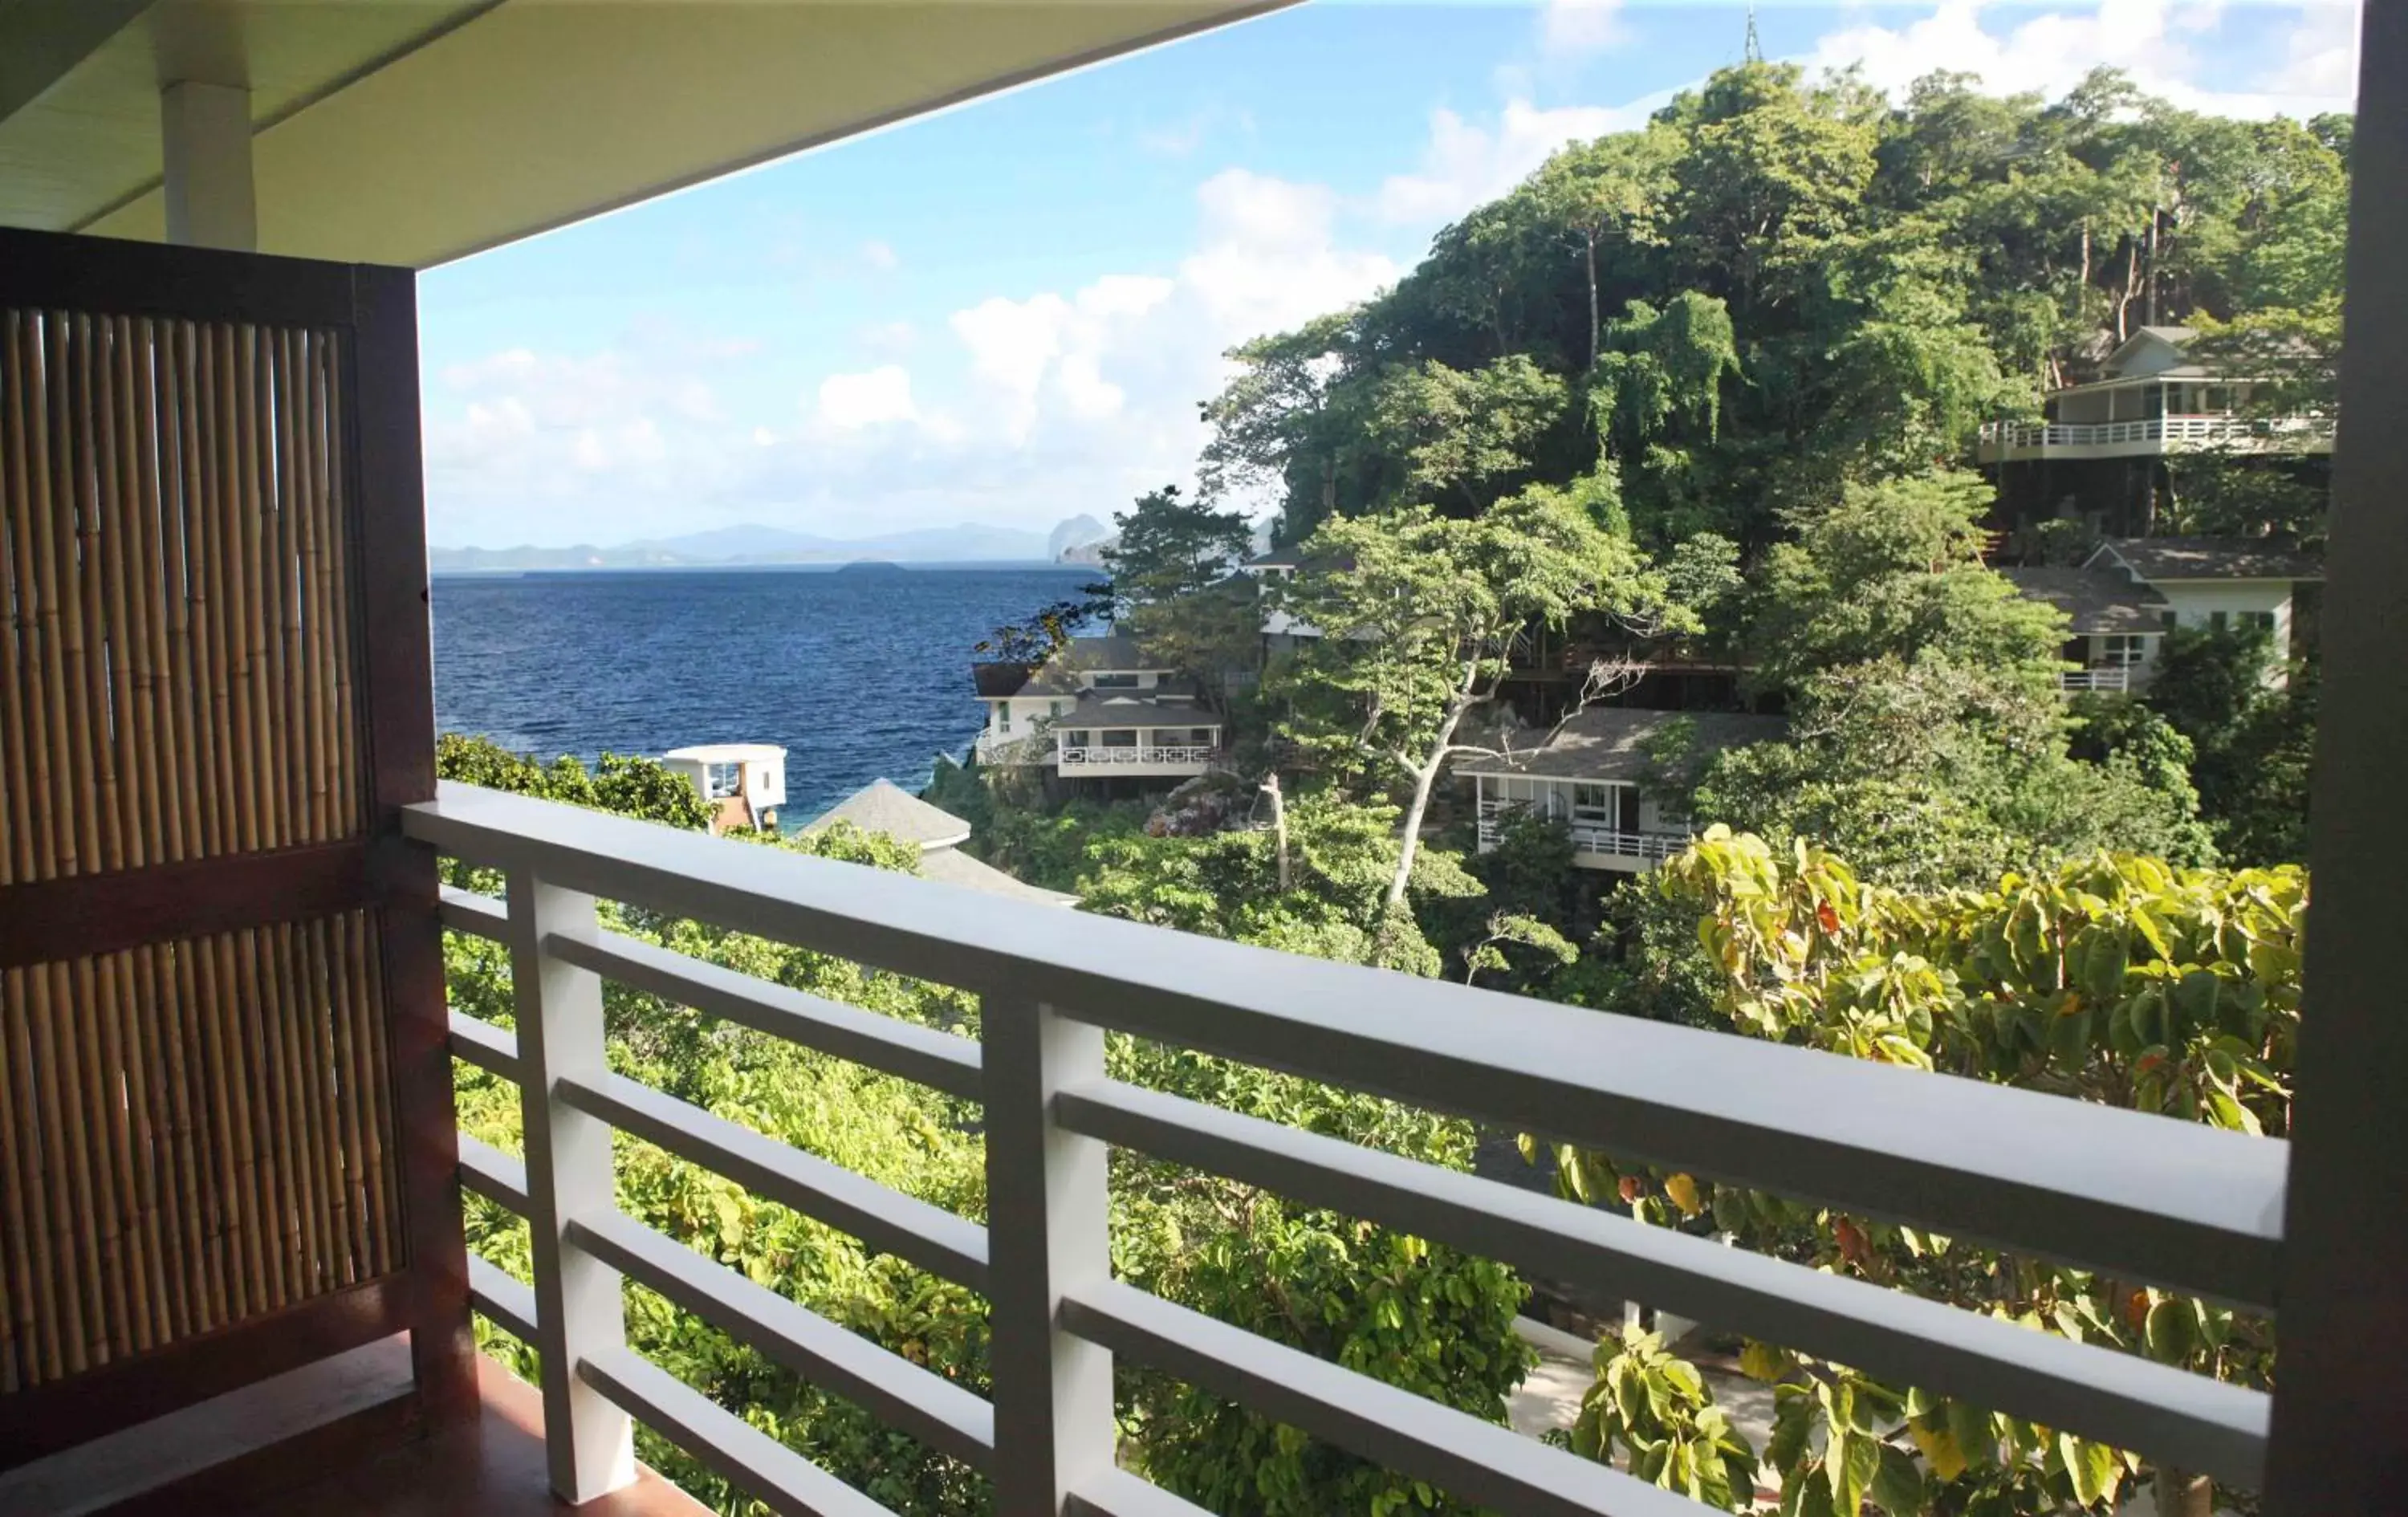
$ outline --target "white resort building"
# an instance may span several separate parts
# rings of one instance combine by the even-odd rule
[[[2318,414],[2268,417],[2251,410],[2252,394],[2263,380],[2254,377],[2233,376],[2194,361],[2187,350],[2197,333],[2183,326],[2143,326],[2101,363],[2101,379],[2049,392],[2042,422],[1996,421],[1982,427],[1978,457],[1985,464],[2044,459],[2064,460],[2144,458],[2211,448],[2244,451],[2330,452],[2335,430],[2334,417]]]
[[[1512,812],[1519,810],[1566,825],[1575,845],[1574,864],[1591,869],[1635,873],[1651,869],[1687,846],[1695,834],[1688,816],[1646,792],[1656,767],[1653,741],[1685,724],[1694,753],[1777,737],[1785,725],[1780,718],[1744,714],[1592,708],[1573,715],[1535,747],[1504,758],[1479,759],[1457,766],[1457,773],[1473,780],[1480,852],[1495,849]]]
[[[1111,636],[1074,638],[1034,671],[1016,664],[974,665],[979,697],[988,707],[988,720],[974,747],[979,763],[998,766],[1035,766],[1050,769],[1065,780],[1197,776],[1217,766],[1224,753],[1224,726],[1195,683],[1143,652],[1132,637]]]
[[[773,829],[777,823],[777,811],[785,805],[784,747],[752,742],[692,746],[673,750],[662,756],[662,765],[688,778],[713,809],[710,829],[714,834],[733,828]]]
[[[882,777],[801,828],[801,836],[814,837],[844,823],[867,833],[882,834],[920,850],[920,872],[924,878],[1003,896],[1061,906],[1076,905],[1077,896],[1028,884],[957,850],[973,836],[971,823],[921,799]]]
[[[2256,625],[2271,635],[2273,658],[2269,682],[2280,683],[2292,653],[2296,607],[2301,587],[2321,582],[2324,571],[2315,559],[2295,551],[2253,540],[2200,537],[2108,538],[2078,567],[2014,567],[2001,571],[2026,594],[2067,612],[2071,635],[2061,686],[2069,693],[2140,690],[2152,678],[2168,630]]]

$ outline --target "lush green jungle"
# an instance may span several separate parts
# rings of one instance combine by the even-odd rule
[[[1575,147],[1440,236],[1423,265],[1379,298],[1238,349],[1198,480],[1132,504],[1096,593],[996,631],[989,656],[1034,664],[1102,620],[1198,683],[1234,737],[1229,769],[1163,796],[1064,799],[1020,771],[942,767],[928,798],[975,823],[970,850],[1096,913],[2268,1134],[2286,1131],[2305,900],[2306,770],[2317,685],[2312,636],[2277,654],[2250,628],[2173,633],[2143,694],[2063,696],[2063,616],[2017,594],[1997,565],[2079,562],[2084,523],[2011,520],[1972,444],[1983,421],[2030,416],[2143,324],[2195,327],[2197,353],[2263,378],[2251,404],[2290,411],[2330,405],[2351,122],[2232,122],[2182,111],[2103,73],[2059,100],[1984,95],[1964,77],[1934,76],[1894,101],[1856,82],[1750,63],[1673,100],[1646,127]],[[1640,1325],[1607,1333],[1570,1448],[1730,1511],[1985,1517],[2114,1510],[2144,1488],[2170,1517],[2248,1503],[2198,1476],[1769,1343],[1666,1340]],[[1511,1270],[1259,1191],[1116,1152],[1114,1265],[1144,1288],[1489,1419],[1529,1363],[1512,1319],[1540,1306]],[[1531,1168],[1573,1199],[2251,1385],[2274,1374],[2272,1324],[2203,1302],[1689,1176],[1525,1140]],[[983,1217],[979,1114],[953,1099],[609,986],[611,1057],[625,1073],[940,1207]],[[1650,666],[1674,657],[1729,674],[1693,708],[1779,713],[1781,737],[1713,751],[1674,723],[1650,751],[1651,784],[1700,828],[1687,852],[1635,880],[1576,870],[1561,827],[1510,816],[1493,851],[1477,851],[1457,766],[1540,735],[1569,708],[1636,698]],[[850,1328],[982,1392],[986,1319],[972,1295],[642,1144],[622,1139],[622,1208]],[[1154,1481],[1228,1517],[1462,1510],[1451,1498],[1160,1376],[1122,1372],[1123,1457]],[[644,1352],[899,1512],[985,1510],[979,1477],[637,1290],[628,1330]],[[1116,1038],[1117,1076],[1457,1168],[1473,1164],[1471,1125],[1333,1088]],[[2315,459],[2204,452],[2172,461],[2136,529],[2318,547],[2324,488]],[[975,1032],[970,997],[752,937],[605,906],[613,927],[724,965],[926,1025]],[[445,775],[699,828],[693,790],[641,761],[541,766],[472,740],[445,740]],[[1777,1419],[1759,1445],[1737,1429],[1690,1357],[1711,1346],[1775,1387]],[[454,1004],[508,1023],[508,961],[490,944],[452,942]],[[464,1125],[515,1149],[515,1090],[463,1066]],[[1284,580],[1232,576],[1266,501],[1303,568]],[[752,838],[909,873],[914,851],[841,828],[814,839]],[[1526,677],[1534,646],[1581,651],[1571,687],[1533,698]],[[733,1511],[745,1498],[650,1439],[641,1454]],[[480,1210],[474,1245],[523,1270],[524,1227]],[[1267,608],[1320,630],[1265,657]]]

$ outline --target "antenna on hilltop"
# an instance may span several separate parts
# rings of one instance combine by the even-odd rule
[[[1747,7],[1744,50],[1744,58],[1747,63],[1759,64],[1764,61],[1758,33],[1756,5],[1751,1]]]

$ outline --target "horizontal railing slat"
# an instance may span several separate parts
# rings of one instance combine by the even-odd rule
[[[611,1402],[785,1517],[893,1517],[891,1511],[628,1349],[612,1349],[587,1355],[577,1366],[577,1375]]]
[[[2274,1306],[2286,1145],[2148,1114],[1172,933],[776,850],[736,848],[703,835],[447,782],[436,801],[405,809],[409,835],[478,864],[529,866],[562,886],[771,937],[967,990],[1035,998],[1111,1027],[1656,1163],[2267,1311]]]
[[[464,1186],[523,1218],[530,1211],[527,1173],[522,1161],[464,1132],[458,1135],[458,1162]]]
[[[988,1467],[994,1446],[993,1409],[986,1400],[616,1211],[573,1221],[567,1229],[571,1241],[623,1274],[649,1287],[811,1382],[857,1404],[933,1448],[979,1468]]]
[[[449,885],[443,885],[439,888],[438,917],[445,929],[500,942],[504,940],[508,921],[507,907],[497,898]]]
[[[1235,1327],[1120,1282],[1111,1281],[1065,1298],[1061,1309],[1063,1326],[1122,1355],[1230,1398],[1401,1474],[1435,1483],[1465,1502],[1538,1517],[1697,1517],[1699,1510],[1687,1499],[1480,1419]]]
[[[1113,1469],[1071,1490],[1065,1500],[1065,1517],[1212,1517],[1208,1510],[1125,1470]]]
[[[566,1079],[557,1081],[552,1096],[769,1199],[853,1235],[875,1250],[890,1252],[952,1280],[983,1291],[987,1270],[987,1237],[982,1226],[624,1077],[610,1075],[595,1084]]]
[[[515,1035],[508,1030],[454,1009],[449,1012],[450,1044],[454,1056],[515,1082],[523,1079]]]
[[[467,1256],[469,1297],[473,1307],[510,1335],[530,1345],[537,1341],[538,1305],[533,1289],[471,1251]]]
[[[980,1098],[981,1063],[979,1046],[968,1039],[863,1010],[616,934],[606,933],[595,943],[554,937],[545,943],[547,953],[611,980],[767,1034],[973,1100]]]
[[[1054,1099],[1063,1124],[1092,1137],[1497,1259],[1543,1277],[1584,1285],[1602,1299],[1631,1299],[2080,1435],[2253,1489],[2260,1476],[2270,1411],[2267,1396],[2101,1346],[2086,1344],[1845,1277],[1833,1275],[1499,1183],[1138,1087],[1110,1081],[1062,1091]]]

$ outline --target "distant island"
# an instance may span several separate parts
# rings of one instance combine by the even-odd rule
[[[920,529],[856,539],[834,538],[749,523],[667,537],[605,546],[479,548],[430,548],[429,567],[441,573],[604,570],[819,564],[894,568],[911,564],[1062,561],[1064,542],[1085,544],[1101,531],[1092,517],[1077,517],[1061,523],[1053,534],[967,522],[945,528]]]
[[[860,559],[839,565],[835,572],[842,574],[869,574],[873,575],[895,574],[909,572],[906,565],[887,560]]]

